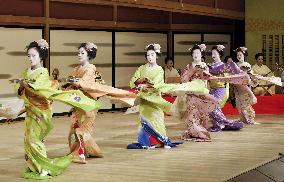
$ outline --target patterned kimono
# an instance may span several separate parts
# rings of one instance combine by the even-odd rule
[[[140,126],[138,134],[138,143],[134,143],[127,146],[128,149],[137,148],[148,148],[152,146],[166,146],[175,147],[177,143],[172,143],[168,138],[166,134],[166,129],[164,121],[164,112],[168,112],[172,110],[172,104],[168,102],[161,97],[161,93],[176,93],[189,91],[204,94],[209,93],[204,83],[200,79],[193,82],[178,85],[172,84],[165,84],[163,79],[164,73],[162,67],[158,66],[150,68],[148,63],[139,67],[130,81],[130,87],[133,88],[137,87],[140,83],[135,82],[140,78],[146,78],[153,84],[153,88],[147,91],[139,90],[138,94],[139,102],[140,122]]]
[[[239,121],[248,124],[254,124],[255,122],[255,112],[253,108],[252,107],[253,104],[257,103],[257,99],[254,95],[249,86],[243,85],[234,85],[234,93],[236,100],[236,107],[239,113],[240,113],[240,117]],[[239,66],[238,67],[242,68],[242,63],[241,63],[237,65]],[[240,72],[240,71],[241,70],[236,68],[238,74]],[[245,62],[247,64],[250,66],[249,63]]]
[[[210,120],[211,122],[210,113],[216,108],[218,104],[218,100],[213,97],[214,96],[209,95],[205,95],[187,94],[186,99],[186,106],[187,104],[186,111],[187,113],[183,116],[186,118],[187,130],[182,134],[181,138],[185,140],[188,140],[193,138],[197,140],[211,140],[210,135],[207,129],[211,128],[210,127]],[[195,71],[193,66],[192,63],[191,63],[186,66],[181,76],[181,81],[184,83],[192,81],[196,79],[203,79],[206,84],[207,82],[208,76],[206,75],[206,71],[204,72],[199,72]],[[205,68],[208,70],[208,67]]]
[[[26,116],[24,125],[25,131],[24,142],[25,156],[27,167],[23,174],[24,178],[41,179],[51,178],[52,177],[60,174],[70,163],[73,157],[72,155],[51,159],[47,157],[47,152],[43,141],[53,127],[51,120],[52,116],[51,104],[52,100],[56,100],[84,110],[90,111],[98,108],[99,104],[83,95],[80,91],[65,91],[57,90],[58,86],[57,82],[51,82],[46,68],[41,67],[35,70],[26,70],[23,74],[23,78],[27,80],[29,87],[25,88],[20,87],[20,83],[16,85],[16,89],[20,98],[23,99],[26,111]],[[40,175],[43,173],[48,173],[48,175]]]
[[[229,85],[224,82],[216,81],[211,80],[209,83],[210,87],[210,94],[212,95],[219,100],[219,106],[217,106],[215,110],[210,114],[212,118],[213,122],[213,128],[211,128],[211,131],[219,131],[223,129],[226,130],[237,130],[242,128],[243,127],[243,123],[239,122],[233,122],[227,119],[226,118],[221,109],[226,102],[229,96]],[[226,73],[230,73],[233,74],[237,71],[235,70],[236,66],[237,65],[233,62],[224,63],[220,61],[221,62],[214,62],[211,64],[209,72],[213,75],[216,76],[225,76]],[[249,80],[248,76],[245,74],[237,74],[229,76],[231,79],[227,81],[233,84],[241,84],[245,81]]]
[[[208,130],[211,126],[209,125],[213,123],[213,128],[209,129],[214,132],[216,128],[219,130],[223,128],[225,129],[234,130],[239,129],[243,127],[242,123],[233,123],[227,120],[222,112],[220,107],[220,103],[224,102],[225,93],[226,89],[223,88],[219,90],[215,88],[210,90],[211,95],[205,95],[201,96],[194,94],[188,94],[186,100],[187,105],[187,109],[186,122],[189,129],[182,134],[182,139],[189,139],[194,138],[198,140],[210,140],[210,136]],[[216,86],[224,86],[224,82],[228,82],[236,84],[240,84],[249,79],[247,75],[242,74],[231,76],[218,75],[218,77],[214,76],[209,73],[209,69],[206,64],[202,62],[201,64],[204,64],[206,70],[202,71],[196,71],[191,63],[187,65],[181,77],[182,82],[186,82],[191,81],[195,79],[203,79],[207,84],[207,79],[211,83]],[[221,68],[226,72],[232,70],[232,72],[235,72],[235,67],[230,68],[230,64],[221,66],[223,65],[216,66],[216,71]],[[214,66],[214,64],[211,68],[211,72]]]
[[[77,86],[73,84],[67,84],[67,89],[80,89],[86,96],[94,99],[98,99],[100,97],[106,97],[112,100],[128,104],[133,105],[136,98],[135,94],[130,92],[104,85],[103,86],[104,82],[93,64],[88,64],[84,66],[79,66],[75,68],[71,74],[73,76],[80,79],[80,80]],[[100,149],[92,136],[94,131],[94,127],[97,110],[90,111],[86,111],[79,109],[75,108],[73,112],[73,121],[70,127],[69,136],[69,144],[71,152],[78,158],[81,154],[85,154],[88,157],[104,157]]]

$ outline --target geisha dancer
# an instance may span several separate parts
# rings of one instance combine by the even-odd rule
[[[214,95],[207,95],[187,94],[186,101],[186,114],[184,115],[187,125],[187,130],[182,134],[181,138],[185,140],[204,141],[211,141],[210,135],[208,130],[211,129],[211,122],[213,119],[213,129],[216,125],[221,128],[235,129],[239,129],[243,127],[241,123],[233,123],[226,120],[224,114],[219,110],[220,106],[219,103],[220,99]],[[234,79],[218,75],[219,77],[214,76],[209,73],[209,68],[206,63],[202,62],[202,56],[205,52],[206,47],[204,43],[200,45],[195,45],[189,49],[191,55],[193,59],[193,62],[188,64],[184,70],[181,76],[182,82],[188,82],[197,79],[202,79],[207,85],[207,81],[214,82],[233,82],[241,77],[240,82],[246,81],[248,78],[241,75]]]
[[[245,58],[248,54],[247,49],[246,47],[240,47],[235,50],[237,59],[238,60],[237,64],[240,69],[248,73],[252,81],[249,86],[234,86],[234,90],[236,101],[236,106],[241,115],[240,121],[241,121],[247,124],[255,124],[255,112],[251,105],[256,104],[257,100],[250,88],[250,86],[256,86],[259,81],[265,81],[269,83],[277,85],[282,86],[281,78],[277,77],[265,77],[253,73],[251,65],[247,62],[246,63]]]
[[[196,80],[196,81],[178,85],[172,84],[164,84],[164,72],[162,67],[157,64],[157,60],[161,53],[161,48],[159,44],[150,44],[145,47],[146,52],[145,56],[147,63],[139,67],[130,81],[130,88],[137,88],[138,92],[139,104],[140,122],[140,126],[138,134],[138,143],[132,143],[127,146],[128,149],[137,149],[144,148],[144,149],[161,147],[168,148],[177,147],[175,146],[181,143],[172,143],[166,134],[166,129],[164,121],[164,112],[169,112],[173,110],[173,105],[162,98],[161,93],[176,93],[180,91],[184,93],[187,91],[190,92],[194,92],[202,94],[208,94],[209,92],[206,86],[202,80]]]
[[[97,46],[93,43],[87,42],[89,43],[83,43],[79,46],[78,51],[78,57],[80,65],[76,67],[71,73],[70,77],[78,80],[78,82],[70,83],[63,85],[62,87],[67,90],[72,89],[77,89],[82,91],[86,96],[96,100],[100,97],[105,97],[109,99],[114,102],[120,102],[125,103],[132,106],[136,98],[135,94],[127,91],[111,87],[111,86],[104,85],[104,82],[96,68],[95,65],[90,63],[90,61],[96,58],[97,52]],[[73,113],[73,121],[70,127],[69,136],[69,144],[70,150],[75,157],[74,162],[82,163],[86,163],[85,157],[103,157],[102,152],[92,136],[93,135],[95,120],[97,114],[97,110],[90,111],[86,111],[79,109],[74,108]]]
[[[32,42],[27,47],[28,59],[30,63],[30,68],[24,71],[22,79],[15,79],[11,81],[16,83],[16,90],[20,98],[24,100],[24,103],[26,114],[24,126],[25,130],[24,142],[25,156],[27,167],[23,174],[23,178],[38,179],[46,179],[61,174],[65,168],[69,165],[73,158],[73,156],[69,155],[62,157],[52,159],[47,157],[47,151],[43,141],[53,127],[51,120],[52,116],[51,104],[52,100],[57,100],[78,108],[89,111],[96,109],[101,105],[93,100],[83,95],[83,93],[79,91],[68,91],[64,92],[58,89],[58,85],[51,81],[49,77],[48,70],[42,66],[42,62],[48,57],[48,43],[42,39],[41,40]]]
[[[236,107],[240,114],[240,121],[246,124],[255,124],[255,112],[253,108],[252,107],[253,104],[257,103],[257,100],[250,88],[249,86],[245,85],[238,85],[234,86],[234,93],[236,100]],[[236,49],[236,56],[238,61],[237,63],[238,67],[245,71],[249,74],[251,74],[251,65],[247,62],[245,62],[245,57],[248,55],[246,47],[240,47]]]
[[[212,141],[208,130],[210,127],[210,113],[216,108],[218,104],[218,100],[211,95],[207,95],[187,94],[183,101],[181,98],[178,102],[185,102],[186,106],[184,111],[183,118],[187,126],[187,130],[182,133],[181,137],[183,140],[206,141]],[[195,45],[189,49],[190,53],[193,59],[193,62],[188,64],[181,74],[181,82],[186,83],[197,79],[201,79],[207,85],[207,80],[209,77],[209,69],[207,65],[201,60],[202,56],[205,52],[206,47],[204,43],[200,45]]]
[[[218,81],[214,81],[212,80],[210,81],[209,82],[210,90],[210,94],[214,96],[215,98],[219,100],[219,104],[214,111],[210,114],[212,118],[213,127],[209,129],[212,131],[231,130],[238,130],[244,127],[242,122],[233,122],[227,119],[226,118],[221,109],[226,102],[229,96],[229,87],[228,83]],[[239,84],[243,84],[245,79],[248,79],[247,75],[243,74],[240,75],[235,73],[236,66],[234,62],[222,63],[221,58],[224,54],[224,48],[226,48],[222,45],[216,45],[212,47],[212,57],[214,61],[213,62],[209,67],[209,71],[212,75],[217,76],[227,76],[231,74],[231,78],[230,83]]]

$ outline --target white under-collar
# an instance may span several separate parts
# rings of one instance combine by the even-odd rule
[[[146,70],[151,70],[157,67],[159,65],[157,64],[153,65],[155,66],[150,66],[149,62],[146,67]]]
[[[37,69],[33,70],[31,68],[31,66],[27,71],[29,77],[33,72]]]
[[[214,64],[222,62],[220,58],[219,60],[214,60],[212,64]]]
[[[87,67],[90,63],[88,62],[84,65],[80,65],[81,68]]]
[[[201,61],[202,62],[198,62],[198,63],[193,61],[192,63],[192,67],[195,67],[197,65],[206,66],[206,63]]]

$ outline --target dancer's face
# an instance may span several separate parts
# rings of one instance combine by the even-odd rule
[[[34,48],[30,48],[28,51],[28,59],[30,62],[31,66],[35,66],[39,64],[40,64],[41,60],[39,54],[39,52]]]
[[[146,54],[148,55],[146,56],[147,58],[148,63],[153,64],[155,64],[157,59],[157,55],[155,51],[153,50],[148,50]]]
[[[244,62],[244,54],[240,51],[238,52],[237,53],[237,58],[239,62]]]
[[[88,54],[84,47],[81,47],[79,50],[78,57],[79,61],[81,64],[84,63],[88,62],[89,60]]]
[[[215,62],[216,61],[220,60],[220,56],[217,50],[213,49],[215,50],[212,50],[212,58]]]
[[[232,58],[228,58],[227,62],[233,62],[233,59]]]
[[[198,49],[194,49],[196,50],[193,50],[192,56],[194,61],[201,61],[201,59],[202,55],[200,50]]]

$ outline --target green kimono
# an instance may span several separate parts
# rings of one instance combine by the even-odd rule
[[[136,87],[135,82],[140,78],[147,78],[152,83],[154,88],[147,92],[143,91],[139,91],[138,96],[140,101],[139,108],[140,116],[145,118],[149,123],[154,130],[161,136],[166,137],[166,130],[164,120],[164,112],[170,112],[173,105],[162,98],[161,93],[179,93],[194,92],[200,94],[208,94],[209,90],[206,87],[205,83],[201,80],[196,80],[191,82],[180,84],[164,84],[164,72],[161,66],[157,66],[151,69],[147,69],[150,65],[146,64],[139,67],[130,81],[130,87],[132,88]],[[141,145],[145,146],[146,142],[140,143],[138,135],[138,141]]]
[[[25,126],[24,146],[25,150],[25,157],[28,168],[24,171],[23,178],[40,179],[50,178],[53,176],[59,175],[72,161],[72,156],[68,155],[63,157],[52,159],[48,158],[46,149],[43,140],[51,130],[54,127],[51,121],[52,115],[51,104],[53,100],[60,101],[83,110],[89,111],[100,108],[100,103],[87,97],[79,90],[64,91],[58,90],[58,83],[56,84],[50,80],[48,72],[46,68],[41,67],[29,74],[27,69],[23,74],[23,78],[32,81],[28,81],[29,88],[20,89],[20,84],[16,84],[16,89],[20,98],[24,100],[25,107],[26,111]],[[39,175],[44,171],[48,173],[48,175],[44,176]]]

